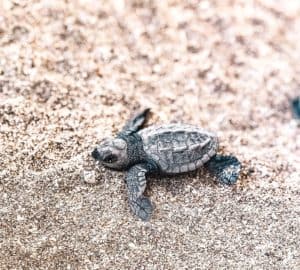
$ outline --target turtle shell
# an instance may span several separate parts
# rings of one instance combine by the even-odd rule
[[[194,170],[200,167],[212,157],[215,155],[218,148],[218,140],[215,134],[206,131],[192,125],[180,124],[168,124],[170,125],[153,126],[140,130],[138,133],[142,138],[144,150],[148,157],[155,161],[160,168],[162,172],[171,174],[185,172]]]

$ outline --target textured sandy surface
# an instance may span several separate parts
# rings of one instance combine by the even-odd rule
[[[257,1],[95,1],[17,1],[1,0],[0,6],[0,269],[286,269],[293,270],[300,269],[300,137],[299,126],[290,111],[290,99],[300,93],[300,1]],[[147,192],[156,206],[152,221],[145,223],[137,220],[129,213],[122,173],[96,167],[89,154],[97,142],[119,130],[132,112],[140,107],[151,107],[153,113],[148,123],[187,122],[219,133],[223,152],[237,155],[245,167],[236,187],[225,188],[218,185],[203,171],[171,178],[152,178]],[[82,169],[88,182],[83,181]]]

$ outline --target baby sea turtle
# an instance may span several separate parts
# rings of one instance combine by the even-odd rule
[[[126,182],[128,193],[130,206],[133,213],[143,220],[147,220],[150,218],[153,208],[149,199],[143,195],[147,184],[146,175],[150,173],[157,173],[170,175],[192,171],[204,165],[208,168],[211,173],[216,176],[220,183],[228,185],[234,184],[238,178],[241,166],[239,161],[235,157],[218,155],[216,153],[218,149],[218,140],[215,134],[206,131],[192,125],[180,124],[170,124],[158,126],[152,126],[142,129],[150,109],[146,109],[137,115],[127,123],[123,129],[115,138],[109,139],[105,139],[92,153],[92,157],[99,161],[105,166],[115,169],[127,169]]]
[[[295,98],[294,98],[291,103],[292,107],[293,114],[295,118],[300,119],[300,96]]]

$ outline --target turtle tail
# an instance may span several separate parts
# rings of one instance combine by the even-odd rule
[[[206,166],[210,172],[210,173],[214,175],[221,184],[230,185],[231,185],[235,184],[238,179],[240,172],[241,168],[241,164],[237,158],[233,156],[216,155],[210,159],[206,164]]]

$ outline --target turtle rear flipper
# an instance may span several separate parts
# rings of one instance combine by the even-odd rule
[[[241,164],[236,157],[232,156],[215,155],[215,156],[210,159],[206,164],[206,166],[211,173],[215,176],[216,176],[219,182],[223,184],[230,185],[235,184],[239,176],[239,175],[241,168]]]

